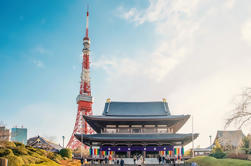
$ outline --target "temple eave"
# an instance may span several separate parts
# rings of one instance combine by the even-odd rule
[[[132,125],[157,125],[167,125],[167,127],[172,127],[174,128],[174,132],[176,132],[183,126],[185,122],[189,119],[190,115],[173,116],[171,115],[169,116],[155,116],[135,117],[118,117],[110,116],[112,117],[106,116],[83,116],[84,118],[91,127],[98,133],[100,133],[102,128],[105,128],[106,125],[125,125],[123,124]]]
[[[137,143],[142,144],[146,143],[165,144],[171,144],[175,145],[178,143],[184,145],[189,144],[192,140],[192,134],[156,134],[132,134],[128,135],[122,134],[104,134],[82,135],[82,139],[80,134],[75,135],[75,136],[79,141],[83,140],[83,143],[89,146],[93,144],[95,141],[95,143],[100,145],[105,143],[110,144],[118,144],[122,143],[127,144],[133,144]],[[196,134],[193,134],[195,140],[197,138],[199,134],[195,133]]]

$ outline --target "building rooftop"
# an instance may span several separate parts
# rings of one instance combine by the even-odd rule
[[[53,149],[58,151],[62,149],[62,148],[61,146],[54,143],[50,141],[45,138],[40,136],[35,136],[37,137],[33,137],[28,140],[28,145],[31,146],[37,147],[37,144],[41,144],[51,147]],[[42,147],[41,147],[42,149],[44,148]]]
[[[224,149],[227,149],[228,147],[239,148],[241,146],[244,135],[242,131],[243,130],[218,130],[214,142],[214,144],[217,139],[218,141]]]
[[[160,101],[154,102],[117,102],[111,101],[113,102],[109,102],[105,103],[105,107],[104,110],[103,115],[108,116],[166,116],[171,115],[169,110],[167,102]]]

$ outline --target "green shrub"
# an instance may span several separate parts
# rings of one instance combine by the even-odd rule
[[[22,143],[18,142],[14,142],[15,145],[17,146],[21,146],[25,147],[26,146]]]
[[[0,148],[0,157],[13,156],[14,155],[11,149]]]
[[[24,146],[24,144],[16,142],[14,143],[12,142],[2,141],[0,147],[0,158],[3,157],[8,159],[9,166],[59,166],[59,164],[62,159],[61,155],[57,153],[47,152],[47,151],[29,146]]]
[[[25,148],[33,152],[36,152],[37,149],[31,146],[25,146]]]
[[[13,142],[5,141],[0,141],[0,147],[4,147],[8,148],[12,147],[16,147],[16,146]]]
[[[71,150],[67,148],[62,148],[64,149],[61,149],[59,153],[62,157],[66,157],[71,159],[72,157],[72,151]]]
[[[14,154],[18,156],[21,155],[27,155],[28,154],[28,150],[23,146],[19,146],[11,148]]]
[[[209,156],[219,159],[225,158],[226,157],[226,153],[222,152],[216,152],[209,155]]]
[[[45,150],[41,149],[36,149],[35,152],[42,156],[46,156],[47,154],[47,152]]]
[[[21,157],[15,156],[9,156],[8,159],[8,166],[20,166],[24,165],[24,163]]]
[[[37,158],[36,158],[32,156],[24,155],[25,156],[20,156],[22,159],[25,165],[34,164],[36,163]]]
[[[62,155],[56,154],[58,153],[48,152],[47,157],[48,158],[58,163],[62,162],[60,161],[64,159],[60,156]]]
[[[224,153],[223,149],[217,139],[216,138],[215,145],[213,148],[212,152],[209,156],[219,159],[225,158],[226,154],[227,153]]]

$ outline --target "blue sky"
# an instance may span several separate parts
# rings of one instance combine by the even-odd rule
[[[207,0],[203,1],[195,0],[181,1],[151,0],[147,1],[139,0],[108,0],[104,1],[96,0],[85,1],[81,0],[72,1],[62,0],[15,0],[9,1],[5,0],[0,7],[0,119],[9,127],[25,125],[28,129],[29,137],[39,134],[60,142],[62,134],[68,139],[72,132],[77,108],[75,100],[78,94],[81,68],[81,61],[82,39],[84,35],[86,7],[88,3],[90,10],[89,29],[91,41],[91,82],[92,94],[95,99],[93,110],[94,114],[101,114],[105,100],[109,97],[113,100],[140,101],[160,100],[165,96],[173,114],[191,114],[195,116],[195,130],[201,134],[195,145],[207,146],[209,141],[209,134],[214,136],[217,130],[223,129],[225,118],[233,106],[231,102],[234,96],[240,93],[241,89],[250,85],[251,59],[250,55],[251,47],[251,6],[250,1],[224,0],[220,2],[216,0]],[[180,132],[191,132],[191,126],[189,121]],[[214,121],[212,128],[205,130],[211,121]],[[249,132],[250,128],[246,125],[245,132]]]
[[[29,128],[30,134],[46,133],[46,131],[39,130],[40,123],[46,122],[46,118],[31,117],[25,112],[28,106],[34,107],[34,113],[32,107],[32,115],[37,116],[44,113],[39,111],[46,112],[47,116],[54,114],[59,117],[66,112],[59,111],[64,107],[68,108],[66,115],[72,114],[71,118],[75,116],[76,108],[75,98],[78,94],[81,68],[81,60],[82,40],[85,30],[85,16],[87,5],[89,3],[90,17],[90,30],[92,56],[91,60],[94,61],[100,57],[107,54],[116,54],[117,51],[121,52],[125,49],[132,51],[136,50],[135,43],[140,46],[146,46],[150,44],[151,34],[146,32],[150,29],[145,27],[138,28],[128,23],[116,14],[121,6],[129,7],[129,1],[110,1],[106,3],[101,3],[98,1],[64,1],[60,0],[50,1],[4,1],[1,6],[0,15],[1,19],[0,28],[0,75],[1,81],[0,92],[0,100],[1,120],[10,127],[17,125],[23,125]],[[91,77],[92,81],[93,96],[102,91],[105,87],[104,81],[106,77],[102,69],[92,69]],[[148,2],[143,2],[135,1],[134,6],[147,6]],[[53,105],[53,109],[49,108],[51,112],[47,110],[43,110],[43,105]],[[140,34],[149,40],[145,41],[140,38],[136,39],[135,36]],[[36,125],[29,121],[34,118],[39,120]],[[34,132],[31,126],[34,124],[38,129]],[[68,123],[68,128],[72,128],[74,122]],[[103,102],[101,108],[103,107]]]

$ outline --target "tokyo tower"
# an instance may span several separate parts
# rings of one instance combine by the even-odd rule
[[[93,132],[92,128],[88,125],[86,121],[84,120],[83,115],[92,115],[92,107],[93,99],[91,95],[90,78],[90,63],[89,59],[90,51],[90,40],[88,36],[88,21],[89,13],[87,9],[86,20],[86,33],[84,38],[83,39],[83,43],[84,47],[82,51],[83,62],[82,63],[82,70],[80,78],[81,78],[79,96],[78,94],[77,99],[78,109],[76,119],[74,129],[70,139],[67,145],[67,148],[76,149],[80,147],[81,147],[82,143],[76,139],[74,135],[77,134],[92,134]]]

